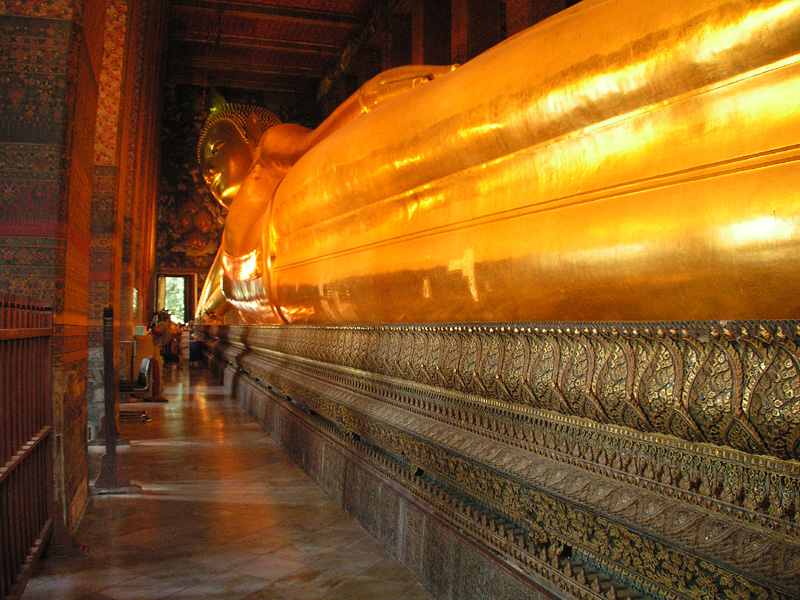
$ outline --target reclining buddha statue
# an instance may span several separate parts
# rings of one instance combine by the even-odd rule
[[[660,2],[584,0],[457,67],[410,66],[385,72],[365,85],[312,131],[240,109],[238,116],[212,116],[200,142],[201,169],[216,198],[230,206],[222,246],[199,303],[198,315],[227,301],[250,323],[375,323],[602,320],[786,319],[800,314],[800,109],[800,3],[796,0],[667,0]]]

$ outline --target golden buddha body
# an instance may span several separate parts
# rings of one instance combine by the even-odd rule
[[[588,320],[797,319],[800,303],[800,273],[796,267],[800,238],[800,1],[720,1],[608,2],[587,0],[509,39],[452,72],[439,71],[420,87],[409,70],[383,99],[369,102],[381,85],[366,86],[298,145],[277,126],[268,129],[233,200],[252,209],[235,217],[232,205],[222,246],[231,259],[223,277],[225,296],[253,323],[342,323]],[[248,286],[253,299],[237,300],[235,289]],[[249,256],[258,266],[242,270],[236,261]]]

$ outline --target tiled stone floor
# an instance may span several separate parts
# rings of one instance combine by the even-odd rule
[[[92,496],[76,539],[89,547],[87,558],[44,557],[27,587],[22,600],[153,600],[157,599],[292,600],[360,600],[365,599],[433,600],[433,596],[334,502],[225,394],[219,382],[202,369],[168,367],[165,377],[166,404],[136,404],[148,411],[153,420],[143,424],[121,424],[121,434],[131,445],[119,449],[126,475],[143,489],[140,494]],[[90,448],[90,470],[92,481],[97,477],[101,448]]]

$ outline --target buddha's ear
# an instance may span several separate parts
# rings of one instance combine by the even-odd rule
[[[247,135],[247,141],[256,145],[258,145],[265,131],[260,119],[254,110],[248,116],[245,125],[245,131]]]

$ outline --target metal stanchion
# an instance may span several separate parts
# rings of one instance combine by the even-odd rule
[[[116,406],[118,397],[117,382],[113,356],[114,343],[113,338],[113,307],[107,306],[103,312],[104,381],[105,398],[104,434],[105,440],[105,453],[101,458],[101,471],[91,491],[96,494],[121,493],[130,493],[141,492],[141,487],[131,483],[129,479],[124,475],[117,451],[118,432],[116,414]]]

